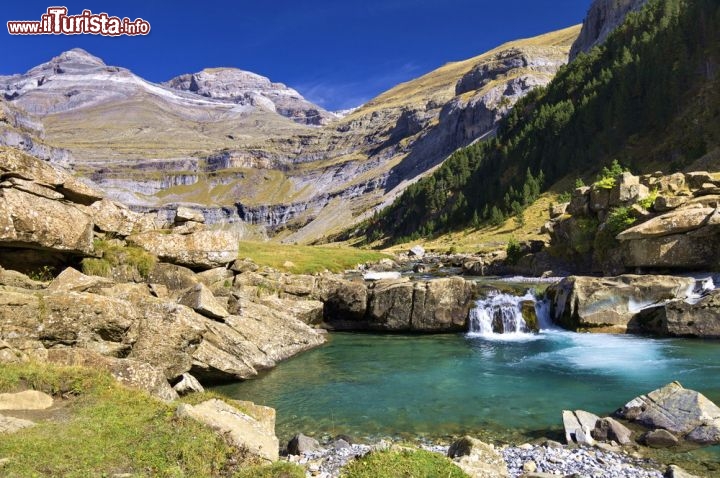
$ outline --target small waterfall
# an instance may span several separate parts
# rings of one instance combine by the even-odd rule
[[[535,297],[530,291],[523,296],[519,296],[496,292],[491,292],[487,298],[476,301],[476,307],[470,311],[469,320],[469,335],[492,336],[499,334],[531,334],[534,329],[541,329],[553,328],[549,316],[549,304],[545,301],[537,301]],[[529,325],[523,316],[524,308],[527,317],[537,322]]]

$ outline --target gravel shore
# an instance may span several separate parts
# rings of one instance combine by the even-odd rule
[[[585,448],[569,447],[553,443],[546,445],[525,445],[500,449],[511,477],[530,476],[538,477],[609,478],[662,478],[663,474],[659,469],[663,466],[643,458],[629,455],[625,453],[595,448]],[[306,466],[308,470],[307,476],[318,478],[335,478],[339,476],[342,467],[350,461],[374,450],[383,450],[392,446],[392,442],[384,441],[372,445],[362,444],[350,444],[341,439],[323,446],[319,449],[296,456],[290,455],[287,460]],[[432,445],[424,444],[419,447],[446,456],[449,447],[444,445]]]

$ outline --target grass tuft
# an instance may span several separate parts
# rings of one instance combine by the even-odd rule
[[[432,477],[455,478],[468,478],[468,476],[449,459],[438,454],[423,450],[415,451],[384,451],[374,452],[352,462],[344,468],[342,478],[428,478]]]
[[[269,465],[250,467],[239,472],[234,475],[234,478],[305,478],[306,474],[304,468],[292,463],[286,462],[277,462]]]
[[[101,259],[93,258],[87,258],[82,260],[82,271],[87,275],[94,275],[104,277],[110,277],[112,273],[112,268],[120,266],[127,266],[137,271],[141,277],[146,278],[157,262],[157,258],[147,251],[139,247],[133,246],[128,246],[119,241],[107,240],[95,240],[94,245],[96,251],[102,254]]]

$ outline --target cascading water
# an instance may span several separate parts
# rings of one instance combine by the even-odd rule
[[[549,316],[549,305],[544,301],[537,301],[535,297],[530,291],[523,296],[519,296],[496,292],[491,292],[486,298],[476,301],[476,307],[470,311],[469,320],[469,335],[491,337],[500,334],[531,334],[534,327],[529,326],[523,314],[525,312],[527,319],[531,318],[537,322],[533,325],[542,330],[551,327]]]

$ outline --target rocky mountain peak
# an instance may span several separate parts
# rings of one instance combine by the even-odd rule
[[[583,27],[579,36],[573,45],[570,52],[570,62],[581,53],[588,51],[605,40],[609,34],[623,22],[628,13],[639,10],[647,3],[647,0],[594,0],[583,23]]]
[[[51,60],[52,63],[79,63],[100,66],[106,66],[103,60],[93,55],[81,48],[74,48],[64,52]]]
[[[108,68],[103,60],[80,48],[75,48],[64,52],[48,61],[33,68],[26,73],[27,76],[33,76],[39,74],[45,74],[52,73],[59,74],[71,72],[85,72],[100,68]]]
[[[191,92],[206,97],[231,102],[242,105],[249,105],[280,114],[300,124],[317,125],[325,124],[337,116],[308,101],[297,91],[281,83],[272,82],[269,78],[250,72],[234,68],[208,68],[199,72],[181,75],[164,83],[165,86],[178,90]]]

